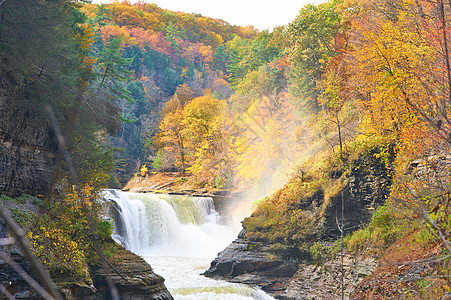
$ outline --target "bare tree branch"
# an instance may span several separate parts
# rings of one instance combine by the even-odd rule
[[[392,164],[389,161],[389,165],[394,174],[399,176],[398,177],[404,186],[411,194],[416,200],[420,208],[420,210],[424,218],[436,231],[436,232],[440,239],[444,244],[444,245],[448,251],[448,253],[451,253],[451,246],[449,242],[445,237],[435,221],[433,220],[427,212],[420,198],[417,194],[407,183],[402,175],[398,174],[398,173]]]
[[[12,267],[17,273],[19,275],[37,292],[45,299],[54,300],[55,298],[51,295],[35,280],[16,262],[12,259],[10,255],[3,251],[1,252],[0,253],[0,257]]]
[[[0,285],[0,292],[4,295],[10,300],[15,300],[16,298],[10,293],[9,292],[3,285]]]
[[[42,283],[47,290],[47,292],[51,295],[51,299],[63,300],[63,298],[56,288],[56,286],[43,266],[32,253],[28,243],[28,241],[23,230],[0,208],[0,215],[4,220],[10,232],[16,240],[17,244],[26,258],[30,261],[33,268],[37,275],[42,281]]]

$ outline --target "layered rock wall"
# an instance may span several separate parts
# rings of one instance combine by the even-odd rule
[[[354,162],[349,174],[346,178],[347,184],[341,192],[331,200],[323,215],[325,220],[324,227],[326,228],[324,237],[331,238],[340,236],[336,223],[336,218],[341,218],[342,199],[344,202],[344,217],[345,229],[350,228],[355,230],[364,225],[369,223],[376,208],[384,203],[390,192],[390,188],[392,181],[388,171],[381,161],[374,157],[371,152],[361,156],[358,160]],[[347,233],[351,232],[347,229]]]
[[[243,229],[236,240],[231,243],[226,249],[219,253],[217,258],[211,263],[211,267],[203,274],[207,277],[221,279],[225,279],[229,281],[259,286],[265,291],[274,295],[278,295],[284,292],[292,277],[298,269],[298,259],[301,255],[296,249],[288,247],[278,248],[271,248],[270,245],[260,242],[251,241],[246,238],[246,231]]]
[[[56,141],[53,137],[53,132],[36,108],[31,105],[25,104],[23,99],[18,96],[16,91],[11,88],[12,85],[4,78],[0,78],[0,194],[6,194],[10,196],[16,196],[24,194],[37,195],[43,195],[49,192],[56,160],[57,145]]]

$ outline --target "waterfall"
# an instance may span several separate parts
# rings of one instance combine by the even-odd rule
[[[116,190],[110,190],[105,193],[105,198],[114,201],[114,213],[115,231],[113,238],[133,252],[141,255],[166,256],[214,257],[219,251],[226,247],[235,235],[231,228],[220,224],[220,216],[215,210],[212,198],[206,197],[196,197],[176,195],[167,195],[140,193],[127,193]]]
[[[219,215],[216,211],[211,197],[192,197],[188,196],[122,192],[117,190],[110,190],[105,192],[104,197],[113,203],[113,217],[115,226],[114,239],[133,252],[142,256],[150,264],[157,274],[162,275],[165,279],[165,284],[176,300],[246,300],[257,299],[261,300],[274,299],[260,290],[239,284],[211,279],[198,275],[208,268],[211,261],[222,250],[236,237],[237,232],[230,227],[221,224]]]

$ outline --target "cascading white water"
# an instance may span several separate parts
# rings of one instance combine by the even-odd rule
[[[165,284],[176,299],[182,300],[189,299],[195,300],[202,299],[231,299],[235,300],[246,299],[273,299],[261,291],[244,286],[211,279],[198,275],[209,267],[210,261],[236,237],[237,233],[231,227],[220,224],[220,215],[215,211],[213,200],[207,197],[196,197],[173,195],[127,193],[115,190],[111,190],[105,193],[105,197],[115,202],[116,206],[114,239],[136,254],[142,255],[151,265],[155,271],[166,279]]]
[[[218,221],[220,216],[215,212],[212,198],[202,197],[193,197],[174,195],[142,194],[114,191],[113,199],[117,204],[119,209],[118,214],[121,220],[116,220],[116,224],[121,223],[124,228],[116,231],[114,238],[122,243],[130,250],[141,255],[153,255],[201,257],[208,256],[217,249],[217,245],[227,246],[227,238],[233,238],[234,234],[229,227],[220,225]]]

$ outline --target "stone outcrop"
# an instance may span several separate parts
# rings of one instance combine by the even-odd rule
[[[207,277],[225,279],[232,282],[236,282],[259,286],[264,291],[275,295],[283,293],[292,276],[295,274],[298,269],[297,259],[300,255],[296,249],[285,247],[277,249],[273,249],[261,242],[253,242],[248,240],[245,235],[245,230],[243,229],[236,240],[231,243],[226,249],[219,253],[217,258],[212,262],[210,268],[203,274]]]
[[[110,278],[118,293],[122,299],[131,299],[138,300],[142,299],[163,300],[171,300],[173,299],[164,284],[164,279],[160,276],[154,273],[152,269],[143,259],[120,247],[114,257],[111,261],[120,274],[116,273],[110,268],[105,268],[99,267],[98,273],[95,277],[94,284],[81,283],[65,284],[66,286],[61,289],[66,299],[111,299],[110,291],[110,287],[107,282],[107,276]],[[40,299],[39,295],[3,260],[0,260],[0,280],[12,295],[19,299]],[[34,275],[30,264],[18,253],[10,254],[28,274]]]
[[[337,299],[337,295],[341,295],[341,260],[339,254],[334,260],[328,261],[321,265],[311,264],[308,253],[301,253],[296,249],[282,246],[275,250],[272,245],[249,241],[245,236],[244,228],[238,238],[234,241],[213,260],[210,267],[203,275],[208,277],[257,286],[277,299],[286,300],[292,300]],[[345,285],[345,299],[349,299],[349,295],[353,292],[355,287],[367,276],[371,274],[376,267],[376,259],[369,257],[352,257],[344,254],[343,263],[343,277]]]
[[[169,300],[173,299],[164,284],[164,278],[154,273],[150,265],[143,259],[120,246],[117,246],[117,250],[108,260],[114,268],[114,269],[106,264],[99,265],[94,271],[95,275],[94,280],[94,285],[97,290],[95,295],[95,299],[110,299],[110,288],[106,279],[109,277],[114,285],[117,289],[121,299],[141,299],[164,300]]]
[[[4,260],[0,259],[0,281],[7,290],[17,299],[38,299],[39,297],[36,293],[15,270],[10,267]],[[35,278],[34,274],[32,270],[31,265],[28,261],[24,260],[22,255],[19,253],[11,250],[10,255],[20,266],[24,270]],[[6,297],[0,292],[0,299],[6,299]]]
[[[311,264],[299,264],[299,269],[288,284],[284,293],[278,295],[277,299],[293,299],[312,300],[316,299],[333,300],[340,298],[342,292],[341,287],[341,260],[339,256],[335,259],[327,262],[319,266]],[[375,259],[370,257],[353,257],[346,255],[343,258],[343,280],[345,288],[344,291],[345,299],[349,299],[351,294],[356,286],[367,276],[371,274],[375,269],[377,264]]]
[[[160,276],[154,273],[150,265],[140,257],[132,253],[117,245],[117,248],[113,256],[108,260],[118,272],[117,274],[110,266],[99,265],[92,268],[93,275],[93,284],[86,282],[77,282],[71,283],[68,278],[55,278],[58,286],[66,299],[81,299],[85,300],[94,299],[111,299],[110,286],[106,279],[110,279],[122,299],[145,300],[145,299],[160,300],[172,300],[172,297],[164,284],[164,279]],[[0,259],[0,280],[8,291],[18,299],[41,299],[34,289],[27,284],[22,277],[5,262]],[[18,250],[14,250],[9,253],[13,258],[27,273],[36,278],[29,262],[25,260]]]
[[[104,244],[110,254],[106,259],[108,263],[99,258],[96,265],[89,266],[89,274],[85,277],[75,278],[71,275],[63,274],[53,274],[54,281],[66,299],[111,299],[109,279],[122,299],[142,300],[146,299],[159,300],[169,300],[173,299],[164,284],[164,278],[154,273],[150,265],[142,258],[125,249],[111,240]],[[0,259],[0,283],[17,299],[41,299],[34,289],[7,263]],[[0,246],[0,251],[5,251],[29,274],[34,278],[37,278],[30,265],[16,245],[9,246]],[[29,199],[22,203],[2,199],[1,205],[15,211],[39,213],[35,204]],[[9,236],[6,225],[0,217],[0,239]],[[0,291],[0,299],[5,298]]]
[[[336,237],[340,235],[336,225],[336,217],[341,215],[342,193],[344,201],[344,214],[346,227],[357,229],[361,225],[368,224],[376,208],[384,203],[390,192],[390,188],[392,181],[385,166],[378,159],[373,156],[373,152],[366,155],[362,155],[358,160],[354,162],[347,179],[348,183],[340,194],[332,198],[323,215],[325,220],[324,224],[325,232],[324,238]]]

